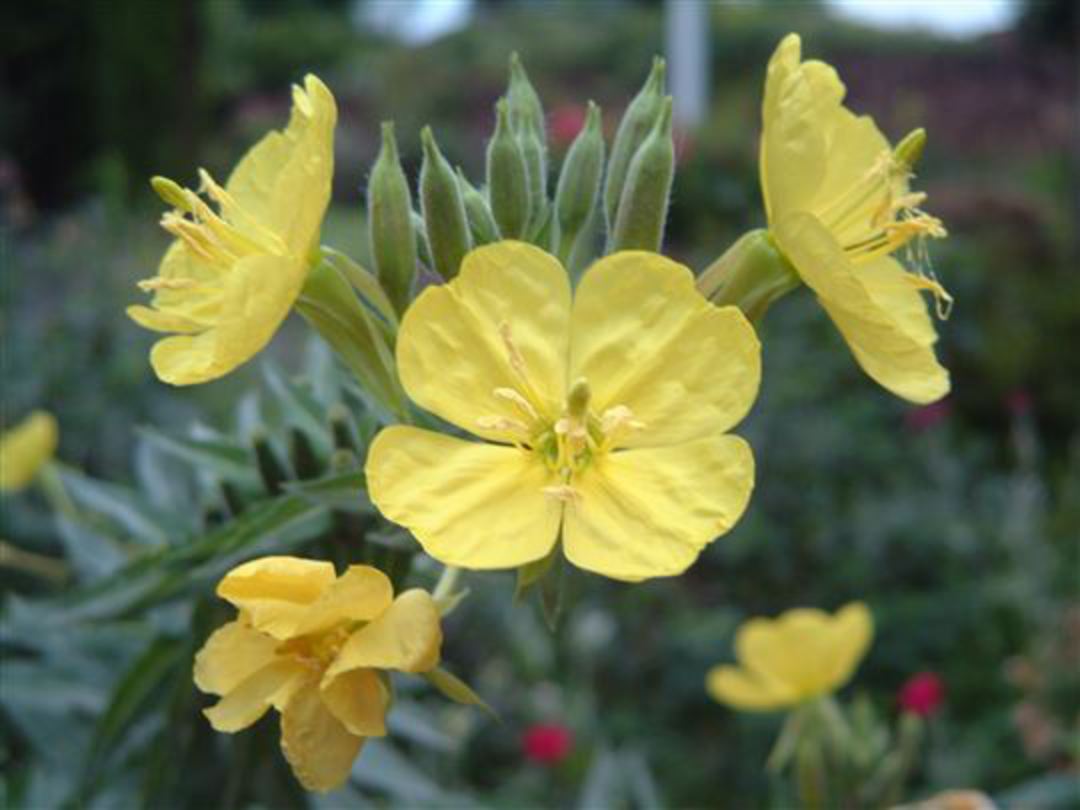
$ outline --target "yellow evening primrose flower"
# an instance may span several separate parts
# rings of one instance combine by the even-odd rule
[[[831,615],[819,610],[802,608],[787,611],[776,619],[754,618],[740,626],[735,638],[735,653],[740,666],[720,665],[709,671],[707,678],[707,690],[714,699],[741,710],[762,711],[789,708],[808,700],[835,692],[849,680],[869,647],[873,633],[872,617],[865,603],[853,602]]]
[[[365,471],[371,499],[387,518],[408,528],[430,555],[449,565],[481,570],[517,567],[547,557],[561,536],[563,553],[578,567],[617,579],[633,581],[682,573],[710,541],[729,530],[744,512],[753,487],[753,456],[745,440],[725,433],[745,416],[756,396],[760,375],[760,345],[752,328],[737,308],[713,306],[696,291],[690,270],[653,252],[626,251],[600,259],[585,273],[573,297],[566,272],[558,260],[537,247],[508,240],[471,251],[453,282],[427,288],[405,313],[396,343],[401,384],[415,403],[484,441],[457,438],[410,426],[390,426],[378,434],[370,449]]]
[[[55,419],[49,412],[35,411],[20,423],[0,436],[0,491],[9,492],[19,491],[31,484],[41,468],[53,458],[58,444],[58,427]]]
[[[175,385],[188,385],[220,378],[251,358],[269,342],[301,292],[331,192],[333,168],[333,136],[337,113],[333,95],[317,77],[308,74],[303,87],[294,86],[291,118],[285,131],[269,133],[242,158],[222,189],[207,172],[200,170],[201,192],[218,207],[216,211],[196,193],[164,178],[154,178],[153,187],[174,209],[163,216],[161,226],[177,237],[164,256],[156,277],[140,282],[141,289],[155,293],[151,307],[130,306],[126,313],[140,325],[155,331],[176,334],[158,341],[151,351],[150,361],[159,379]]]
[[[391,581],[375,567],[352,565],[338,578],[331,563],[287,557],[265,557],[238,566],[222,579],[216,593],[239,609],[239,618],[214,632],[195,658],[194,678],[197,688],[223,698],[205,713],[214,729],[232,734],[254,724],[271,706],[281,713],[281,747],[298,780],[309,790],[327,791],[343,785],[366,737],[385,736],[385,716],[391,700],[388,670],[423,673],[438,666],[442,639],[439,614],[431,595],[420,589],[407,590],[394,598]]]
[[[818,297],[867,374],[889,391],[913,402],[926,403],[942,398],[949,390],[949,373],[938,363],[933,349],[937,336],[921,293],[929,290],[937,299],[941,316],[946,314],[951,297],[929,274],[925,239],[947,235],[941,221],[921,210],[926,194],[910,190],[911,166],[924,141],[924,133],[917,129],[895,151],[869,116],[857,116],[842,104],[846,90],[833,67],[819,61],[801,61],[799,36],[791,34],[780,43],[769,64],[765,89],[760,161],[761,184],[771,232],[779,248]],[[909,272],[893,255],[903,247],[914,272]]]

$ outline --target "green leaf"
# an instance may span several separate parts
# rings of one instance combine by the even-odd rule
[[[251,462],[250,451],[243,446],[225,441],[209,439],[199,439],[168,434],[151,427],[139,427],[138,432],[156,447],[191,465],[198,470],[209,471],[219,478],[232,481],[253,488],[258,485],[258,480]]]
[[[542,579],[551,569],[557,555],[562,553],[560,547],[557,543],[546,556],[539,560],[520,566],[517,570],[517,575],[515,589],[513,597],[515,603],[519,602],[533,585]]]
[[[492,708],[487,704],[463,681],[445,669],[438,667],[422,674],[421,675],[445,696],[458,703],[465,705],[477,706],[485,711],[494,719],[498,720],[498,716]]]
[[[325,410],[306,387],[286,378],[276,364],[268,361],[263,363],[263,374],[272,392],[280,404],[287,424],[300,428],[308,437],[316,442],[323,454],[328,453],[330,446],[329,428]]]
[[[82,768],[82,781],[84,790],[90,791],[102,779],[104,767],[111,751],[144,711],[153,705],[166,679],[175,674],[184,660],[182,654],[187,648],[183,642],[162,637],[154,640],[136,660],[120,679],[105,711],[98,723]]]
[[[365,478],[362,470],[351,470],[343,473],[335,473],[312,480],[286,482],[283,486],[286,491],[298,495],[314,504],[335,510],[366,514],[373,514],[375,510],[366,493]]]
[[[332,248],[324,246],[322,250],[324,260],[341,273],[357,291],[364,303],[373,309],[391,327],[391,335],[396,333],[398,322],[397,315],[387,295],[376,277],[346,255]]]
[[[60,474],[67,492],[79,507],[113,521],[128,532],[130,539],[146,546],[165,546],[187,528],[175,518],[142,501],[135,493],[123,487],[98,481],[70,468],[60,467]]]

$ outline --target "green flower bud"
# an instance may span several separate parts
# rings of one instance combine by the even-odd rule
[[[600,195],[605,153],[605,146],[601,128],[600,108],[590,100],[585,125],[572,144],[565,158],[557,186],[555,201],[558,231],[557,257],[566,264],[578,238],[596,207]]]
[[[659,251],[662,243],[674,170],[674,146],[672,138],[672,100],[670,96],[665,99],[659,116],[653,128],[634,156],[628,169],[610,241],[612,251],[632,249]]]
[[[428,243],[424,219],[419,213],[413,211],[411,214],[416,241],[416,247],[418,256],[421,262],[425,267],[430,269],[434,268],[434,264]]]
[[[528,237],[534,238],[543,225],[548,213],[546,148],[535,130],[529,126],[516,135],[525,163],[529,195],[529,220],[526,231]]]
[[[771,304],[799,286],[802,282],[793,267],[778,250],[770,234],[765,229],[757,229],[744,234],[718,259],[709,266],[697,279],[697,288],[701,294],[717,305],[733,305],[739,307],[750,321],[756,323],[765,313]]]
[[[470,230],[474,245],[480,245],[495,242],[500,239],[499,230],[489,207],[486,197],[469,182],[460,167],[457,167],[457,176],[467,214]]]
[[[418,259],[412,214],[412,203],[407,179],[401,167],[392,122],[383,122],[382,127],[382,145],[372,170],[368,190],[368,206],[370,241],[376,271],[381,284],[399,315],[407,308]]]
[[[894,157],[910,171],[921,157],[926,141],[926,131],[922,128],[917,128],[904,137],[894,150]]]
[[[504,238],[521,238],[524,234],[530,215],[530,196],[526,163],[518,142],[511,129],[509,118],[509,106],[506,99],[500,99],[496,106],[497,116],[496,128],[487,150],[487,181],[492,213]]]
[[[507,96],[509,105],[510,121],[515,132],[520,134],[527,128],[535,131],[543,142],[546,129],[545,119],[541,102],[525,71],[518,54],[515,52],[510,55],[510,78]]]
[[[646,82],[627,108],[617,130],[609,161],[604,196],[604,210],[609,235],[613,230],[624,184],[631,161],[652,128],[660,112],[664,97],[665,63],[663,59],[656,57]]]
[[[456,276],[462,260],[471,248],[467,218],[461,193],[453,169],[439,150],[430,127],[425,127],[421,134],[424,155],[420,178],[421,205],[430,249],[435,269],[443,278],[449,280]]]

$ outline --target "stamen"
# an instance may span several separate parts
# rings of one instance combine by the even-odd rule
[[[526,377],[526,368],[524,359],[520,353],[513,339],[511,325],[505,321],[500,323],[498,329],[508,354],[511,366],[516,373],[523,379]]]
[[[537,413],[530,402],[515,389],[504,387],[497,387],[493,392],[496,397],[509,401],[516,406],[529,417],[534,420],[539,418]]]

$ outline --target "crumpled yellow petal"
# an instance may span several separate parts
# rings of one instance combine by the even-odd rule
[[[56,420],[50,413],[43,411],[34,411],[15,427],[0,436],[0,491],[11,492],[23,489],[33,481],[42,467],[53,458],[58,444],[58,428]]]
[[[529,398],[534,406],[553,419],[562,407],[566,385],[566,361],[571,293],[567,274],[555,258],[540,249],[520,242],[504,241],[472,250],[464,259],[460,273],[449,284],[428,286],[407,311],[399,329],[396,350],[398,369],[403,387],[416,404],[473,434],[498,441],[507,439],[503,430],[481,427],[480,420],[491,416],[521,419],[522,415],[513,404],[494,395],[495,388],[513,388]],[[521,373],[513,368],[505,330],[525,365]],[[522,372],[533,396],[523,390]]]
[[[412,589],[400,594],[382,615],[352,634],[325,673],[324,688],[330,688],[334,680],[342,674],[361,668],[391,669],[406,672],[426,672],[438,665],[442,636],[439,612],[430,594],[420,589]]]
[[[390,704],[390,695],[378,673],[371,669],[359,669],[339,674],[329,680],[324,679],[320,688],[322,699],[327,708],[346,728],[351,733],[362,737],[382,736],[386,735],[385,716]]]
[[[322,700],[320,690],[313,685],[298,691],[283,709],[281,720],[281,744],[282,750],[296,777],[306,789],[318,792],[326,792],[341,786],[348,778],[352,765],[364,742],[364,738],[353,734],[339,721]]]
[[[163,381],[175,385],[197,384],[221,377],[247,361],[266,346],[289,313],[304,283],[307,269],[306,257],[256,254],[238,261],[221,281],[222,291],[218,305],[219,320],[210,328],[199,334],[169,337],[157,342],[151,350],[151,363],[157,376]],[[137,320],[146,320],[142,312],[128,313]]]
[[[194,684],[203,692],[221,695],[228,693],[251,675],[265,667],[274,660],[277,643],[273,638],[252,628],[242,620],[237,620],[221,626],[210,636],[194,658]]]
[[[295,629],[295,635],[306,635],[326,630],[343,621],[369,621],[383,613],[393,601],[393,587],[386,575],[377,569],[367,565],[352,565],[323,591],[315,602],[310,605]]]
[[[543,488],[557,483],[553,474],[536,455],[515,448],[468,441],[409,426],[393,426],[382,430],[371,444],[365,468],[369,496],[384,516],[410,530],[429,554],[445,564],[474,569],[512,568],[545,557],[556,542],[561,515],[561,504],[543,494]]]
[[[237,732],[257,722],[270,707],[286,705],[290,697],[306,683],[311,681],[309,670],[298,661],[286,658],[278,658],[249,676],[226,694],[214,706],[204,710],[204,714],[216,731],[227,733]]]
[[[585,274],[577,290],[573,306],[570,378],[586,377],[592,392],[591,408],[597,415],[616,405],[628,406],[643,428],[626,432],[616,447],[651,447],[675,444],[726,431],[744,417],[756,397],[760,379],[760,345],[752,327],[736,307],[716,307],[697,292],[691,270],[655,253],[627,250],[597,261]]]
[[[949,373],[936,359],[933,347],[937,337],[917,281],[891,258],[883,257],[853,267],[830,232],[812,214],[794,213],[783,218],[772,228],[778,243],[808,286],[812,288],[850,347],[859,364],[871,378],[897,395],[916,403],[933,402],[949,392]]]
[[[281,556],[269,556],[250,561],[231,570],[218,585],[217,594],[238,608],[254,628],[279,640],[291,639],[306,616],[308,609],[336,579],[333,565],[328,562]]]
[[[244,155],[230,175],[224,188],[248,214],[262,226],[281,236],[294,254],[304,255],[312,248],[330,198],[333,173],[333,138],[337,117],[336,102],[326,85],[313,74],[305,76],[303,88],[293,87],[293,104],[289,123],[285,130],[270,132]]]
[[[798,702],[799,696],[784,684],[774,681],[766,681],[740,668],[727,665],[712,667],[706,676],[706,690],[713,699],[741,710],[764,711],[782,708],[793,705]]]
[[[573,483],[579,495],[568,503],[564,519],[563,550],[574,565],[612,578],[631,581],[680,574],[696,559],[703,547],[732,527],[746,508],[753,487],[754,463],[749,445],[737,436],[717,435],[667,447],[626,450],[599,456]]]

